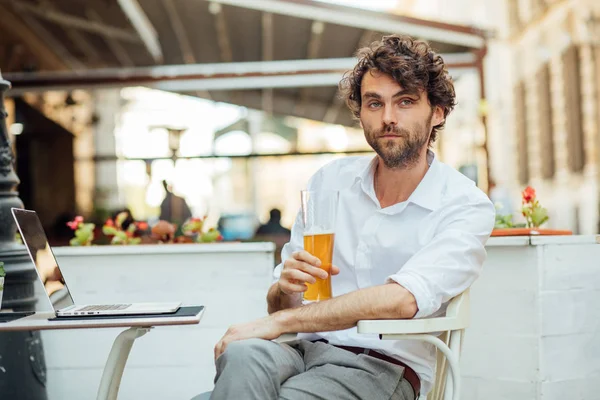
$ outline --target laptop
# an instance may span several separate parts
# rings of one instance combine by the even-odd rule
[[[50,302],[55,311],[57,317],[112,315],[164,314],[176,312],[182,304],[177,302],[167,303],[142,303],[120,304],[98,304],[76,305],[70,292],[66,280],[60,270],[58,263],[49,244],[38,215],[35,211],[13,208],[12,213],[30,257],[36,268],[38,276],[41,281]]]

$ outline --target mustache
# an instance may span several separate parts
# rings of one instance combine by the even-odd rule
[[[405,137],[409,135],[409,131],[405,129],[403,129],[395,125],[387,125],[382,128],[375,131],[374,133],[376,137],[380,137],[392,135],[400,137]]]

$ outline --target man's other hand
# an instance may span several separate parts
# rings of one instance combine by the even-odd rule
[[[255,338],[270,340],[275,339],[283,334],[283,331],[280,319],[273,315],[250,322],[231,326],[214,348],[214,356],[215,360],[224,352],[229,343],[236,341]]]

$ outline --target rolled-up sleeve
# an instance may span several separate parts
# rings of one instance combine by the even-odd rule
[[[440,309],[442,305],[471,286],[479,275],[486,257],[485,244],[490,235],[494,225],[495,217],[495,210],[491,202],[482,195],[479,200],[452,206],[446,209],[445,216],[441,221],[432,240],[409,259],[398,272],[387,278],[387,283],[396,282],[408,290],[415,297],[418,308],[415,318],[422,318],[430,316]]]

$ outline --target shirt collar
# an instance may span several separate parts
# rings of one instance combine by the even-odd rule
[[[434,153],[430,149],[427,152],[427,160],[429,167],[425,175],[417,187],[407,201],[433,211],[440,207],[442,193],[443,181],[441,175],[441,166]],[[360,183],[362,190],[372,198],[377,204],[378,202],[374,189],[374,175],[378,159],[376,155],[360,173],[355,180]]]
[[[366,166],[359,174],[356,178],[356,182],[359,182],[362,190],[377,204],[379,204],[374,189],[374,174],[377,164],[378,160],[378,156],[374,156],[371,160]]]
[[[409,198],[408,201],[430,210],[433,211],[440,207],[441,201],[443,184],[444,184],[441,174],[441,165],[432,151],[428,149],[427,156],[429,167],[425,175],[417,187],[413,192]]]

